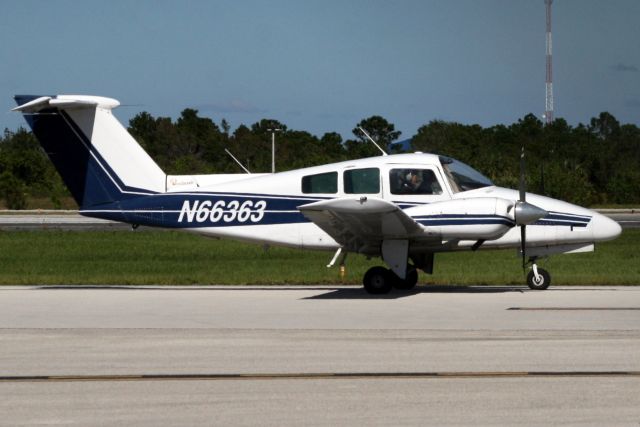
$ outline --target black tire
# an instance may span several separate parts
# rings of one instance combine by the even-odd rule
[[[530,271],[527,276],[527,284],[530,289],[537,290],[545,290],[550,286],[551,282],[551,277],[549,273],[544,269],[539,268],[537,269],[540,280],[536,282],[535,277],[533,270]]]
[[[390,270],[388,271],[392,274],[394,279],[393,284],[393,288],[400,290],[409,290],[413,289],[416,285],[418,281],[418,273],[417,269],[411,266],[407,266],[406,279],[401,279]]]
[[[380,266],[376,266],[369,269],[365,274],[363,280],[363,284],[366,291],[371,294],[386,294],[391,291],[393,282],[393,277],[390,273],[390,271],[383,267]]]

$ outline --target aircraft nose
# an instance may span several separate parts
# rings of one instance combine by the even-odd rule
[[[614,239],[618,237],[621,233],[622,229],[620,225],[615,221],[601,214],[594,212],[591,225],[594,239],[596,241],[605,241]]]

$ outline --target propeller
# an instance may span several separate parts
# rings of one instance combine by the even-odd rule
[[[524,145],[522,147],[520,158],[519,196],[519,200],[515,203],[515,221],[518,226],[520,226],[522,262],[523,269],[526,269],[526,225],[531,224],[544,217],[548,214],[548,212],[532,204],[526,202],[526,191],[525,168],[525,154]]]
[[[521,149],[520,160],[520,165],[519,188],[519,201],[524,202],[526,201],[526,192],[525,169],[525,155],[524,144]]]
[[[519,189],[519,200],[520,204],[526,203],[526,193],[525,164],[525,157],[524,144],[521,149],[520,160],[520,166]],[[521,237],[521,243],[522,263],[523,271],[526,267],[526,225],[522,224],[520,227]],[[517,212],[518,204],[516,204],[516,218],[518,217]]]

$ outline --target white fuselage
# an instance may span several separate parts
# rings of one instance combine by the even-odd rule
[[[516,190],[490,186],[467,191],[456,191],[436,155],[418,153],[376,157],[272,174],[248,175],[226,175],[221,183],[205,185],[216,178],[204,176],[194,176],[184,179],[189,187],[173,186],[169,191],[175,194],[203,195],[203,199],[215,199],[216,195],[260,198],[266,200],[303,200],[309,203],[321,200],[354,196],[384,199],[398,205],[411,217],[420,218],[443,207],[466,217],[457,223],[430,223],[424,226],[425,235],[439,237],[435,245],[431,239],[423,244],[423,249],[435,252],[468,249],[480,239],[485,240],[480,248],[518,248],[520,244],[520,234],[517,227],[482,223],[484,205],[488,203],[485,199],[499,199],[516,202],[519,196]],[[555,213],[555,217],[532,224],[527,227],[527,246],[538,247],[560,246],[569,250],[587,246],[597,241],[615,238],[620,232],[619,224],[591,210],[559,200],[533,194],[527,194],[527,201],[549,212]],[[278,224],[247,223],[242,225],[201,227],[190,230],[204,235],[302,248],[333,250],[340,246],[337,242],[312,222],[285,222]],[[418,169],[432,171],[440,191],[430,194],[393,194],[392,171],[399,170]],[[375,167],[379,172],[379,188],[377,192],[346,192],[344,176],[345,171]],[[334,192],[320,193],[303,192],[302,183],[303,177],[332,173],[337,173],[337,187]],[[295,214],[295,207],[287,211],[267,212],[274,214]],[[179,182],[181,177],[173,177],[174,182]],[[478,213],[478,221],[472,221]]]

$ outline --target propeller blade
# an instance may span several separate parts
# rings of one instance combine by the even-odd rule
[[[525,150],[523,144],[521,151],[520,160],[519,195],[519,200],[516,204],[515,215],[516,223],[520,225],[521,237],[522,266],[524,271],[526,268],[526,224],[535,222],[540,217],[546,216],[547,212],[533,205],[526,203],[525,161]]]
[[[521,236],[521,243],[522,263],[522,267],[524,271],[526,268],[526,227],[527,226],[524,225],[520,226]]]
[[[521,149],[520,162],[520,168],[519,191],[519,200],[523,202],[526,201],[526,194],[525,171],[525,157],[524,144]]]

